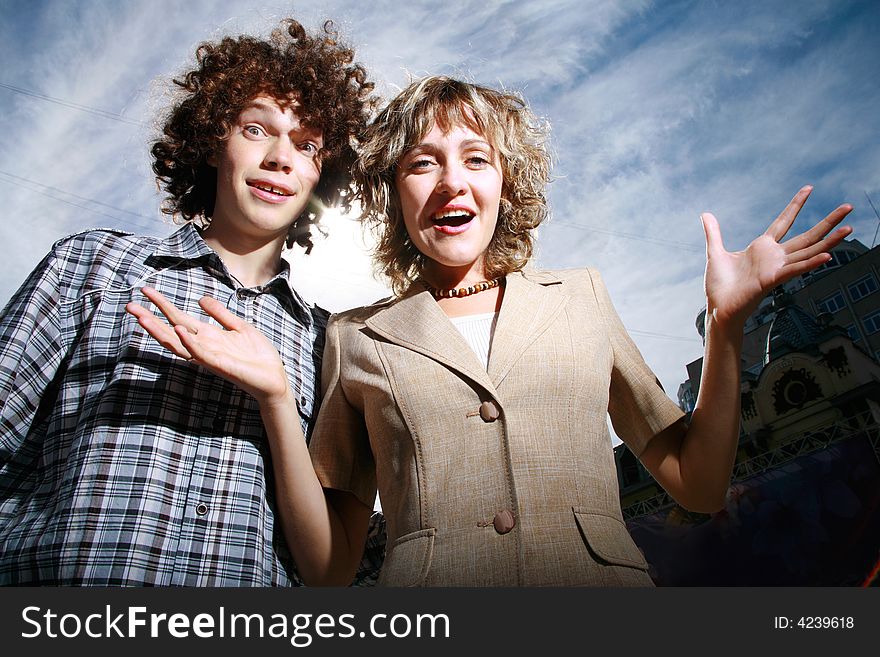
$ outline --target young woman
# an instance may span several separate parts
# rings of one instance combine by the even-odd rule
[[[378,263],[397,293],[393,299],[339,314],[328,325],[322,377],[323,403],[308,453],[298,428],[296,405],[277,355],[260,333],[209,298],[200,305],[222,328],[195,321],[150,290],[145,290],[172,325],[133,305],[142,326],[174,353],[197,362],[242,387],[258,400],[270,441],[285,532],[302,576],[308,584],[348,584],[359,559],[377,487],[387,519],[388,547],[380,585],[651,585],[646,563],[623,524],[606,413],[610,413],[616,431],[666,490],[684,507],[709,513],[722,507],[738,439],[742,328],[747,317],[770,289],[829,260],[828,250],[849,234],[850,228],[834,229],[852,208],[843,204],[808,232],[780,244],[811,190],[805,186],[764,233],[740,253],[725,252],[715,217],[702,215],[707,242],[707,332],[700,396],[689,425],[660,387],[618,319],[597,272],[588,269],[557,272],[527,270],[533,230],[547,214],[544,193],[549,171],[545,132],[519,97],[441,76],[413,83],[391,102],[370,127],[356,172],[365,217],[379,229]]]

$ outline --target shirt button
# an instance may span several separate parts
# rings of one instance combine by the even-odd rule
[[[480,417],[487,423],[496,421],[500,415],[498,407],[492,400],[484,402],[480,405],[479,412]]]
[[[205,516],[208,512],[208,506],[204,503],[199,503],[196,507],[196,514],[200,516]]]
[[[497,513],[496,514],[493,520],[493,525],[497,533],[501,534],[505,534],[511,531],[514,527],[516,523],[515,518],[512,512],[508,510],[504,510]]]

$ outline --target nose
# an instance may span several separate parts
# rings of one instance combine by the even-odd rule
[[[278,138],[272,141],[264,159],[264,165],[271,170],[279,170],[288,173],[292,170],[292,144],[288,139]]]
[[[466,184],[463,169],[453,162],[442,167],[436,189],[438,192],[455,196],[463,195],[466,191]]]

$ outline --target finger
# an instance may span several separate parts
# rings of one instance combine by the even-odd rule
[[[216,343],[212,343],[211,331],[200,333],[193,333],[183,326],[179,325],[173,328],[177,338],[183,346],[191,355],[190,359],[222,377],[226,377],[225,373],[217,368],[225,361],[222,348],[218,350]]]
[[[706,242],[707,256],[724,252],[724,246],[719,224],[714,215],[708,212],[704,212],[700,216],[704,231]]]
[[[828,262],[831,258],[830,253],[822,253],[805,260],[783,266],[780,270],[780,277],[775,285],[780,285],[795,277],[806,273]]]
[[[810,229],[801,234],[786,241],[783,245],[789,253],[808,247],[818,242],[846,217],[852,211],[853,206],[849,204],[843,204],[837,208]]]
[[[159,341],[165,341],[172,340],[175,334],[169,325],[155,316],[153,312],[134,302],[129,302],[125,307],[126,312],[136,317],[139,324],[148,330],[148,333]]]
[[[200,307],[211,317],[217,321],[222,327],[228,330],[240,330],[249,324],[231,312],[219,301],[209,296],[203,296],[199,302]]]
[[[192,332],[183,325],[178,325],[173,328],[176,338],[189,355],[189,359],[203,363],[207,360],[208,349],[203,346],[197,333]]]
[[[192,356],[188,349],[185,348],[179,339],[174,329],[165,322],[157,317],[151,312],[140,307],[138,308],[132,308],[129,312],[137,317],[138,323],[148,334],[167,350],[182,358],[189,360]],[[129,310],[129,306],[137,306],[137,304],[128,304],[125,310]]]
[[[854,230],[849,226],[845,226],[838,229],[828,236],[816,243],[789,254],[787,259],[787,263],[799,262],[813,257],[818,254],[828,252],[843,241]]]
[[[159,310],[168,320],[172,326],[183,325],[196,334],[198,331],[199,320],[180,310],[163,295],[155,289],[148,287],[143,287],[142,292]]]
[[[135,302],[128,302],[125,307],[125,311],[134,316],[138,318],[145,315],[152,315],[152,312],[148,310],[139,304]]]
[[[787,233],[810,194],[813,188],[811,185],[806,185],[799,190],[786,207],[770,225],[765,232],[779,243],[785,235]]]

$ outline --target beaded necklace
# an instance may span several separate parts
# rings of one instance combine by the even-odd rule
[[[460,288],[441,289],[432,287],[425,285],[427,289],[437,300],[445,298],[462,298],[497,287],[498,287],[501,278],[497,278],[490,280],[482,281],[473,285]]]

